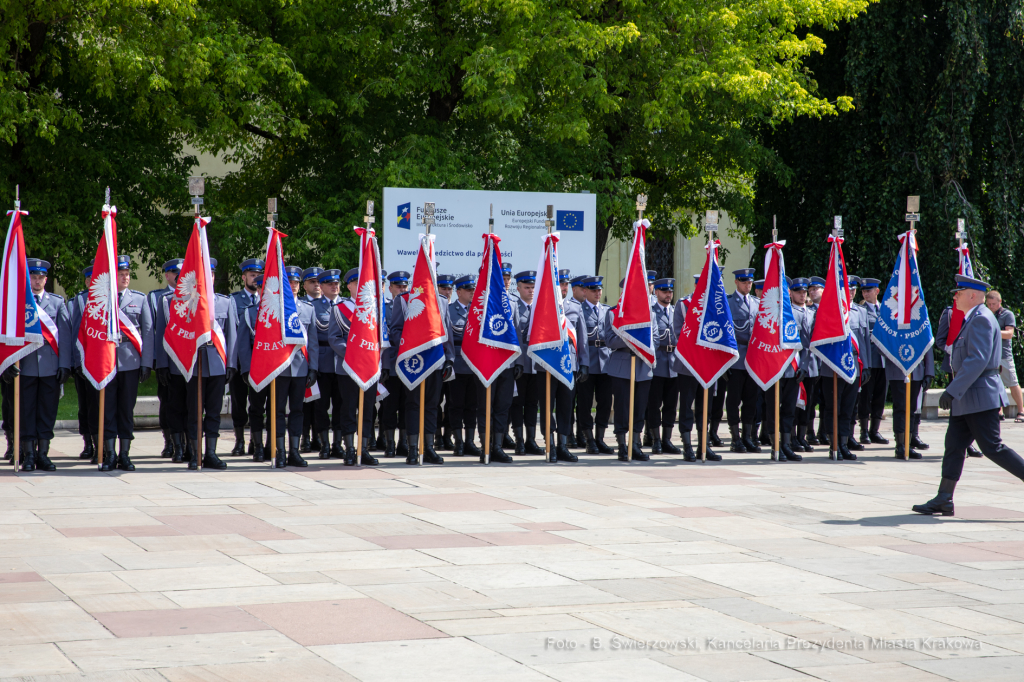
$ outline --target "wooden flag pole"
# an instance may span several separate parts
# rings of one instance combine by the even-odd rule
[[[546,382],[545,425],[545,455],[547,460],[551,462],[551,455],[553,451],[551,432],[551,376],[550,372],[545,372]],[[545,225],[549,236],[552,232],[553,228],[554,209],[553,205],[547,205]],[[556,287],[559,285],[557,279],[557,271],[553,275],[552,287]]]
[[[632,461],[632,449],[634,425],[634,396],[636,377],[636,357],[631,355],[631,372],[629,390],[629,405],[628,428],[626,445],[627,449],[627,461]]]
[[[775,461],[783,461],[784,457],[780,445],[780,387],[781,379],[775,382],[774,420],[774,434],[772,458]]]
[[[16,361],[15,366],[19,371],[19,374],[14,377],[13,388],[14,417],[13,436],[14,440],[13,444],[14,468],[16,476],[20,469],[20,415],[21,411],[20,400],[20,361]]]
[[[98,424],[97,448],[99,453],[98,462],[98,470],[102,471],[105,453],[104,452],[105,435],[104,431],[105,391],[106,387],[99,389]]]
[[[490,461],[491,433],[491,385],[489,384],[485,390],[485,434],[483,446],[484,446],[484,461],[485,465],[489,465]],[[489,234],[493,234],[494,229],[493,208],[493,202],[490,205],[489,230]],[[488,272],[490,275],[490,263],[488,263]]]
[[[364,424],[363,423],[364,397],[364,390],[360,388],[359,392],[357,416],[358,420],[357,429],[357,441],[356,445],[357,455],[357,465],[361,463],[362,455],[362,448]]]
[[[271,380],[270,405],[270,460],[272,468],[276,466],[276,378]]]
[[[904,431],[904,459],[909,461],[910,455],[911,427],[911,377],[909,373],[905,377],[905,408]],[[910,223],[907,232],[916,233],[916,224],[920,219],[920,196],[908,196],[905,220]],[[910,249],[914,247],[912,242],[907,244],[908,250],[908,261]]]
[[[425,410],[425,401],[426,397],[425,390],[425,383],[428,377],[424,376],[420,383],[419,418],[418,449],[418,464],[422,466],[423,460],[424,446]],[[435,202],[425,202],[424,207],[424,211],[423,224],[425,228],[425,234],[429,236],[431,228],[435,221],[434,217],[435,207]],[[431,272],[435,264],[430,263]],[[434,282],[436,291],[436,279]]]
[[[203,443],[204,439],[203,426],[203,400],[202,377],[202,354],[197,352],[196,376],[197,378],[197,437],[195,443],[197,451],[197,471],[201,471],[203,463]]]
[[[911,433],[910,422],[911,424],[911,380],[910,375],[905,375],[905,409],[904,430],[905,460],[909,460]]]
[[[706,386],[703,390],[703,399],[701,422],[701,430],[699,439],[702,463],[706,463],[708,432],[708,397],[709,391]],[[705,229],[708,236],[708,246],[709,254],[714,257],[717,264],[717,254],[714,250],[715,233],[718,227],[719,211],[713,209],[706,211],[705,218]],[[710,293],[706,290],[705,297],[710,298]]]
[[[841,461],[842,457],[840,452],[838,438],[838,378],[837,374],[833,373],[833,388],[832,393],[833,397],[832,410],[833,423],[832,436],[832,441],[830,449],[830,457],[837,461]]]
[[[703,401],[701,425],[701,431],[699,439],[701,452],[701,457],[702,463],[706,463],[706,457],[708,433],[707,429],[708,389],[704,387],[703,392]]]

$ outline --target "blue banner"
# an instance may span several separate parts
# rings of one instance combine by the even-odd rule
[[[701,318],[696,343],[701,346],[712,349],[736,353],[738,354],[738,345],[736,340],[734,324],[726,292],[716,257],[711,257],[710,262],[710,269],[705,297],[705,304],[701,312]]]
[[[880,310],[872,332],[872,342],[906,375],[911,374],[935,342],[924,298],[914,249],[901,248],[892,276],[880,302]],[[909,292],[911,296],[909,324],[898,325],[900,278],[906,278],[903,259],[906,252],[910,255],[906,258],[909,269]]]

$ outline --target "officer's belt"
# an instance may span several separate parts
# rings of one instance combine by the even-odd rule
[[[999,369],[986,369],[980,374],[978,378],[983,378],[991,376],[999,376]]]
[[[606,347],[606,343],[602,340],[596,340],[596,341],[589,343],[588,342],[588,346],[599,348],[604,347]]]
[[[330,342],[328,341],[319,340],[318,342],[320,347],[328,347],[330,346]]]
[[[460,340],[455,340],[454,343],[455,346],[460,347],[461,347],[462,343],[462,341]]]
[[[672,345],[662,345],[657,347],[657,350],[668,353],[672,353],[676,347]]]

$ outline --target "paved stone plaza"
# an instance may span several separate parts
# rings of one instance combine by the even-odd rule
[[[921,518],[908,509],[934,496],[945,422],[926,422],[921,436],[932,445],[923,462],[902,462],[875,445],[857,463],[830,463],[823,447],[802,463],[773,464],[765,456],[728,456],[723,464],[690,464],[661,455],[648,464],[621,465],[614,457],[582,456],[578,465],[546,465],[538,457],[520,457],[514,466],[480,466],[474,460],[449,458],[443,467],[412,468],[392,459],[380,468],[345,469],[338,460],[280,471],[232,457],[225,472],[191,472],[158,458],[159,432],[142,431],[132,448],[138,472],[102,474],[74,459],[82,441],[65,431],[53,443],[57,473],[0,477],[0,680],[231,681],[333,680],[445,682],[464,680],[598,682],[609,680],[742,682],[758,680],[1017,681],[1024,679],[1024,486],[985,460],[970,460],[957,495],[957,518]],[[1006,422],[1003,435],[1016,449],[1024,449],[1024,430]]]

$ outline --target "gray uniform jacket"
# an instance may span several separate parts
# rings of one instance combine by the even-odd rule
[[[943,357],[941,365],[941,369],[947,373],[951,372],[950,354],[944,351],[947,344],[952,310],[952,306],[948,306],[942,311],[936,331],[934,345],[943,352]]]
[[[44,291],[40,296],[38,307],[45,311],[57,326],[57,340],[59,353],[55,353],[49,343],[44,341],[43,346],[20,360],[20,371],[22,375],[34,377],[51,377],[56,375],[58,368],[70,369],[72,365],[74,338],[71,331],[70,317],[64,299],[60,296]]]
[[[952,415],[959,416],[994,409],[1007,405],[1006,393],[998,373],[1002,350],[1000,329],[994,314],[982,303],[968,315],[961,331],[953,346],[951,362],[954,377],[945,390],[953,396]]]
[[[757,298],[751,295],[743,295],[735,291],[727,297],[732,315],[739,354],[738,362],[729,369],[745,369],[745,357],[759,308],[759,302]]]
[[[935,374],[934,356],[930,348],[925,354],[924,359],[919,363],[911,374],[911,381],[920,381],[927,377],[934,378]],[[886,381],[892,381],[896,380],[903,381],[905,377],[902,370],[892,362],[886,364],[884,371]],[[877,372],[882,373],[881,368]]]
[[[454,347],[454,369],[457,374],[472,374],[472,371],[462,355],[462,344],[465,327],[467,321],[469,309],[456,299],[449,305],[449,315]]]
[[[384,350],[382,357],[382,368],[394,372],[398,355],[408,302],[408,292],[396,298],[391,304],[388,322],[388,328],[390,347]],[[446,334],[446,338],[443,344],[446,362],[454,362],[454,348],[453,344],[448,300],[438,294],[437,298],[440,312]]]
[[[851,306],[850,319],[851,336],[854,340],[853,352],[855,360],[859,357],[864,366],[870,368],[872,353],[872,344],[869,331],[866,312],[858,306]],[[835,374],[829,366],[819,361],[819,376],[830,378]],[[855,380],[860,374],[860,366],[855,361]]]
[[[169,286],[165,286],[164,288],[149,291],[146,296],[147,301],[154,319],[155,320],[159,312],[158,303],[159,299],[166,295],[173,293],[174,289]]]
[[[631,379],[631,354],[625,342],[616,334],[613,325],[616,308],[609,308],[605,315],[604,334],[604,341],[611,350],[611,356],[605,366],[605,373],[610,376],[618,378]],[[643,360],[637,359],[636,364],[635,381],[649,381],[653,376],[653,370]]]
[[[654,370],[654,376],[666,378],[674,378],[679,374],[672,368],[674,352],[669,348],[674,349],[679,335],[674,333],[673,320],[675,314],[672,307],[666,309],[656,302],[651,307],[657,327],[655,331],[656,363]]]
[[[314,314],[312,306],[302,301],[297,301],[297,309],[300,323],[306,330],[308,362],[302,351],[296,352],[291,356],[291,364],[278,376],[287,377],[306,377],[310,370],[316,371],[319,366],[319,354],[315,346],[316,328],[313,320]],[[258,322],[259,306],[248,306],[237,325],[236,338],[227,365],[237,367],[242,374],[250,371],[256,325]]]
[[[153,317],[142,293],[134,290],[127,289],[119,294],[119,307],[138,330],[143,343],[143,352],[145,352],[145,339],[152,333]],[[143,357],[126,334],[122,334],[122,339],[117,349],[117,371],[121,372],[138,370],[143,364]],[[71,309],[71,337],[77,339],[84,308],[87,301],[88,291],[83,291],[77,296]],[[80,354],[77,349],[77,343],[74,347],[72,366],[80,366],[82,363]]]
[[[683,328],[690,296],[678,300],[673,310],[672,321],[672,337],[675,343],[677,343]],[[693,376],[693,374],[673,352],[671,356],[671,366],[678,376]]]
[[[237,341],[238,320],[236,314],[236,307],[229,297],[221,294],[215,294],[215,318],[223,331],[225,344],[226,365],[212,344],[208,343],[201,347],[199,353],[202,364],[201,368],[203,377],[222,376],[226,375],[226,367],[231,367]],[[169,316],[169,309],[173,296],[165,295],[158,299],[156,323],[151,334],[146,337],[148,346],[152,347],[152,351],[147,351],[144,359],[152,355],[153,366],[157,369],[169,369],[171,374],[180,376],[182,373],[171,359],[163,345],[163,341]]]
[[[230,293],[229,297],[236,306],[236,315],[239,320],[242,320],[244,310],[254,304],[248,291],[244,289]],[[259,293],[255,294],[256,304],[259,302]]]
[[[73,299],[68,303],[68,311],[71,325],[72,347],[72,367],[78,367],[82,365],[80,353],[78,349],[77,340],[78,332],[81,320],[82,311],[87,301],[88,290],[84,290],[77,293]]]
[[[518,296],[514,298],[510,298],[510,304],[513,308],[513,316],[520,344],[521,354],[514,363],[522,367],[525,374],[534,374],[533,361],[528,355],[528,345],[529,323],[531,315],[531,305],[525,302]]]
[[[872,303],[865,302],[857,306],[864,311],[867,318],[868,328],[868,337],[871,338],[871,333],[881,312],[879,303],[872,304]],[[870,368],[874,369],[886,367],[885,354],[872,347],[871,361]]]
[[[339,311],[335,312],[335,308],[351,299],[345,299],[339,296],[332,301],[324,296],[313,299],[304,300],[314,309],[314,321],[317,332],[315,344],[311,342],[311,346],[317,345],[319,373],[343,373],[342,365],[347,345],[347,339],[350,328],[350,321]],[[351,316],[351,310],[345,311]]]
[[[806,368],[810,377],[810,356],[809,345],[811,336],[813,329],[813,313],[802,307],[797,306],[793,306],[794,318],[798,326],[802,348],[796,355],[797,369],[793,368],[792,363],[788,363],[783,378],[794,378],[799,368]]]
[[[589,353],[589,374],[604,374],[606,365],[611,356],[612,350],[604,345],[604,337],[603,330],[605,318],[609,308],[606,304],[599,303],[595,306],[585,301],[580,304],[586,332],[586,341]],[[599,341],[603,346],[594,346]]]

